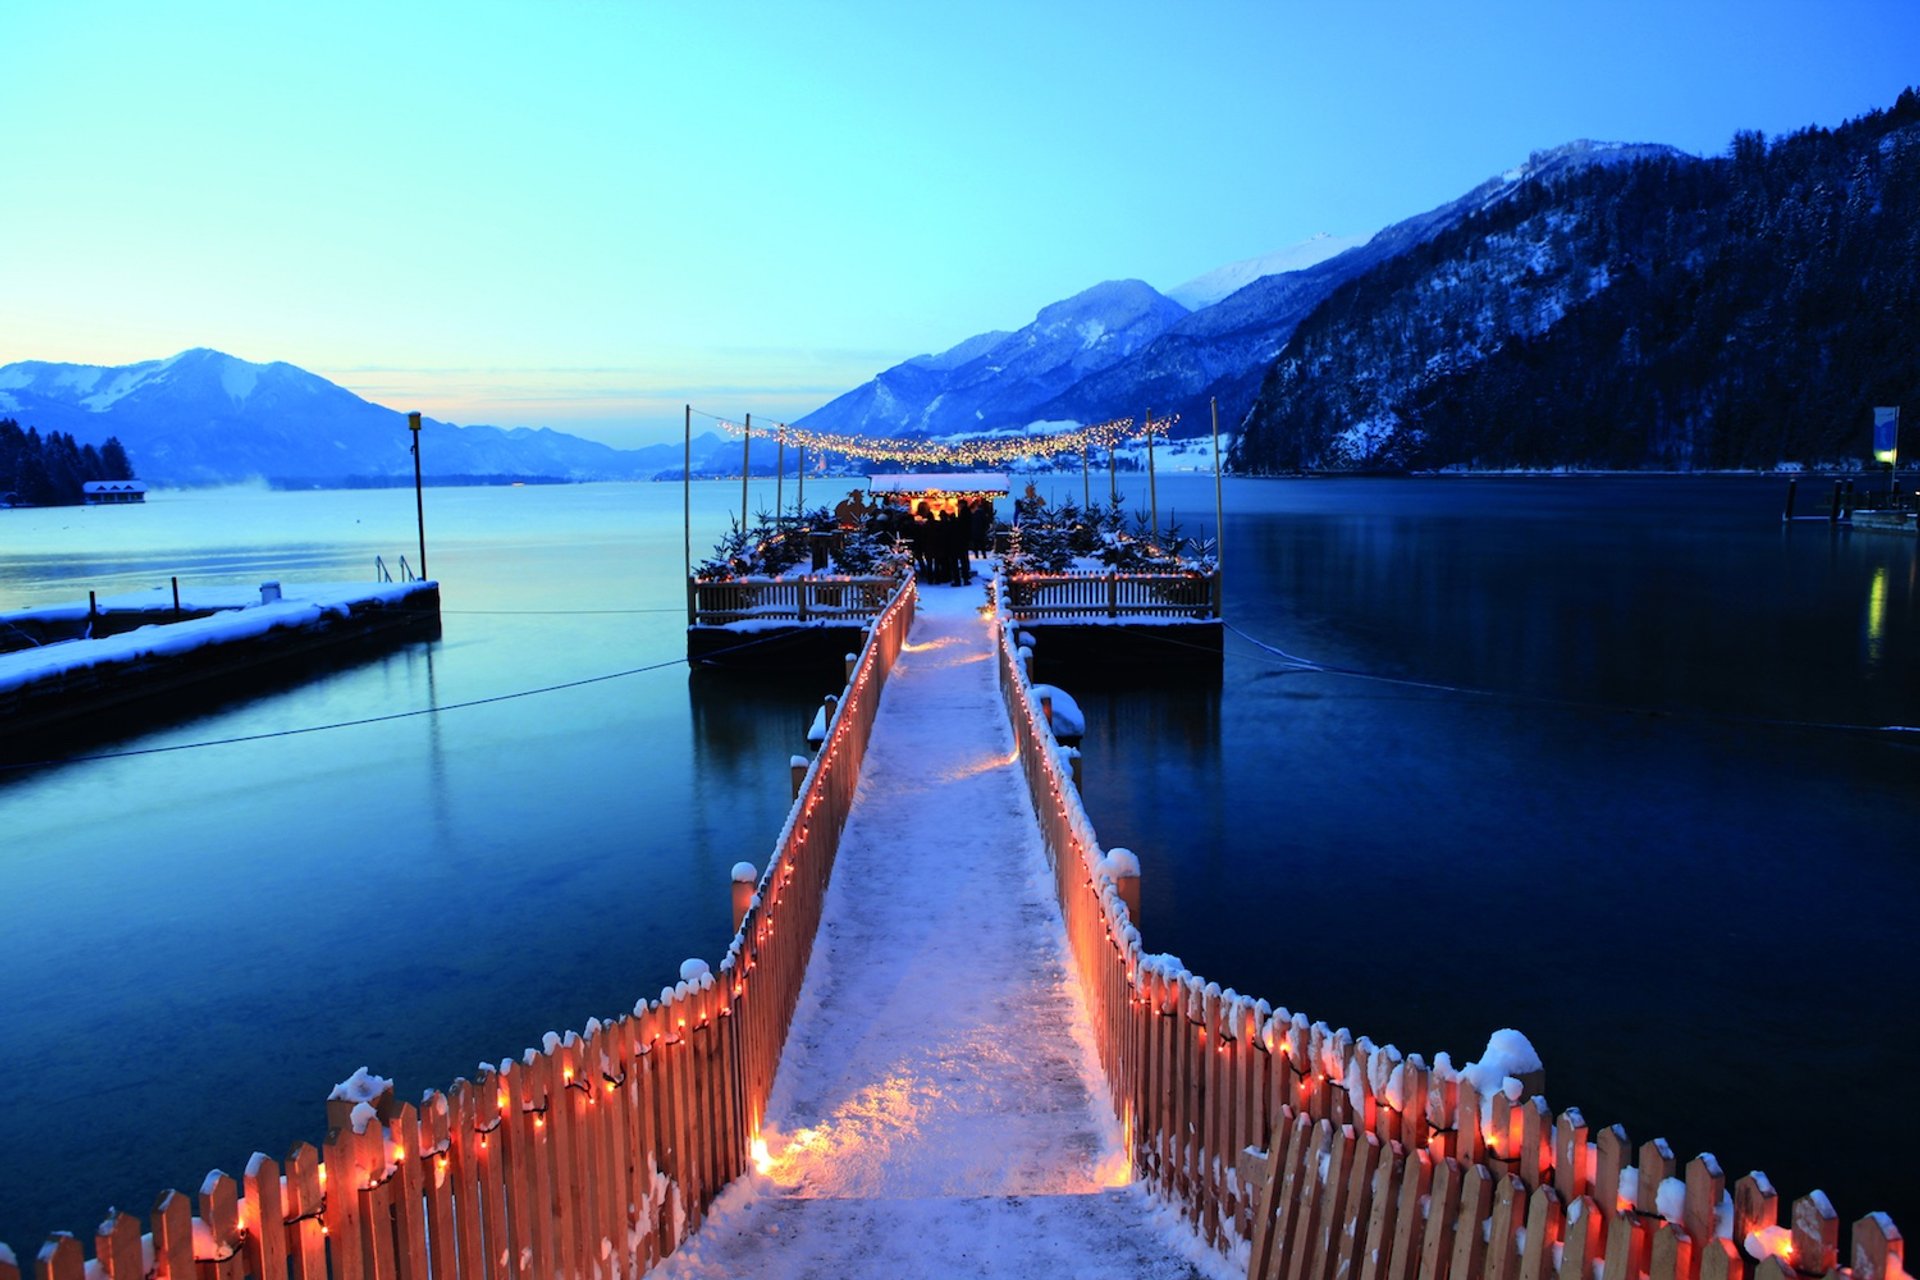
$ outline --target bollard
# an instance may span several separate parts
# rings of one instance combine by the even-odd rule
[[[858,654],[849,652],[844,655],[844,679],[847,684],[851,686],[858,660]]]
[[[180,599],[177,575],[171,578],[173,605],[174,612],[178,614],[180,610]]]
[[[1101,864],[1102,869],[1110,876],[1134,926],[1139,928],[1141,919],[1140,888],[1140,865],[1136,856],[1129,850],[1122,848],[1109,849]]]
[[[90,620],[97,616],[97,599],[95,590],[89,590],[89,618]]]
[[[739,933],[756,891],[759,875],[753,864],[743,861],[735,864],[731,871],[731,892],[733,933]]]
[[[792,793],[791,798],[797,800],[804,784],[805,776],[810,764],[809,757],[799,754],[795,754],[790,757],[790,768]]]

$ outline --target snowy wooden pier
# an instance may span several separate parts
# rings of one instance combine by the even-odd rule
[[[37,1255],[40,1280],[618,1280],[639,1276],[1248,1276],[1269,1280],[1895,1280],[1904,1273],[1900,1232],[1880,1214],[1856,1220],[1843,1253],[1839,1217],[1818,1191],[1785,1205],[1763,1173],[1730,1181],[1710,1154],[1681,1162],[1669,1147],[1549,1106],[1525,1038],[1501,1032],[1473,1064],[1423,1058],[1221,988],[1143,946],[1133,855],[1100,846],[1027,672],[1013,622],[971,588],[918,588],[909,575],[870,626],[765,868],[735,867],[737,932],[716,965],[692,959],[658,996],[407,1103],[363,1072],[336,1091],[326,1146],[296,1145],[283,1163],[256,1153],[239,1178],[211,1173],[196,1197],[165,1191],[145,1219],[114,1213],[89,1244],[57,1235]]]
[[[0,615],[0,723],[12,732],[64,722],[124,704],[174,694],[186,687],[319,655],[348,653],[365,646],[436,636],[440,626],[439,584],[430,581],[294,584],[267,583],[258,588],[195,586],[183,593],[176,582],[168,587]]]

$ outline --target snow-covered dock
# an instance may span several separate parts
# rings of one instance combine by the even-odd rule
[[[1226,1274],[1225,1265],[1170,1212],[1157,1228],[1155,1207],[1139,1189],[1126,1189],[1128,1159],[1093,1049],[1091,1025],[1069,965],[1064,930],[998,689],[993,640],[979,588],[924,588],[914,626],[889,681],[840,847],[800,1002],[763,1122],[763,1173],[737,1182],[660,1274],[667,1276],[1082,1276],[1177,1277]]]
[[[258,588],[201,585],[184,590],[162,588],[0,614],[0,705],[0,723],[12,730],[64,721],[118,704],[172,693],[181,687],[325,651],[343,652],[366,643],[434,636],[439,628],[439,585],[431,580],[400,583],[265,584]]]

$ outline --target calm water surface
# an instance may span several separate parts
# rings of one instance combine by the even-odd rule
[[[1818,725],[1920,725],[1920,559],[1913,539],[1777,524],[1784,482],[1758,479],[1546,479],[1250,482],[1229,486],[1227,615],[1248,637],[1324,664],[1493,694],[1485,696],[1289,670],[1283,659],[1231,634],[1221,693],[1075,690],[1089,713],[1086,799],[1103,839],[1141,854],[1146,939],[1211,978],[1409,1051],[1472,1057],[1501,1025],[1525,1030],[1546,1060],[1550,1101],[1581,1107],[1590,1124],[1624,1123],[1636,1142],[1664,1134],[1683,1158],[1711,1149],[1733,1178],[1758,1165],[1788,1197],[1823,1186],[1847,1222],[1876,1207],[1920,1224],[1919,1122],[1898,1084],[1919,1050],[1920,971],[1911,934],[1920,913],[1920,734],[1860,735]]]
[[[1920,893],[1912,849],[1920,798],[1909,744],[1797,723],[1920,724],[1920,622],[1913,541],[1778,527],[1777,481],[1547,480],[1242,482],[1228,485],[1229,617],[1249,637],[1313,661],[1497,696],[1307,673],[1235,635],[1220,690],[1095,688],[1061,677],[1089,711],[1087,801],[1104,839],[1142,855],[1147,940],[1211,977],[1408,1050],[1470,1057],[1496,1026],[1520,1026],[1544,1052],[1555,1103],[1720,1155],[1731,1175],[1760,1164],[1789,1196],[1823,1184],[1848,1219],[1874,1206],[1920,1222],[1907,1161],[1920,1129],[1900,1100],[1920,989],[1906,936]],[[429,492],[430,557],[447,608],[443,639],[110,743],[108,750],[190,743],[472,700],[667,662],[667,668],[560,692],[355,729],[0,774],[0,884],[7,894],[8,962],[0,968],[0,1047],[20,1084],[0,1119],[0,1239],[29,1247],[49,1228],[89,1231],[109,1203],[144,1210],[155,1191],[318,1136],[326,1090],[364,1062],[411,1096],[662,986],[686,956],[716,957],[726,936],[727,868],[766,857],[787,801],[786,762],[823,688],[690,677],[683,666],[680,489],[610,485]],[[0,608],[165,582],[360,579],[413,546],[411,493],[165,494],[128,511],[0,512]],[[1159,501],[1191,529],[1211,526],[1211,481],[1162,480]],[[737,485],[695,487],[696,555],[738,508]]]

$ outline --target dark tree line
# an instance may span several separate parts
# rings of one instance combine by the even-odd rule
[[[125,448],[112,436],[100,447],[78,444],[72,435],[56,431],[42,437],[35,428],[22,429],[17,420],[0,418],[0,499],[9,496],[14,503],[37,506],[74,505],[82,503],[84,482],[132,480],[134,476]]]
[[[1909,88],[1894,105],[1831,130],[1815,127],[1773,140],[1741,132],[1721,159],[1678,157],[1590,167],[1556,180],[1537,183],[1339,290],[1301,325],[1269,371],[1235,461],[1249,471],[1325,467],[1560,466],[1697,469],[1858,462],[1867,458],[1870,406],[1920,402],[1920,170],[1920,94]]]

